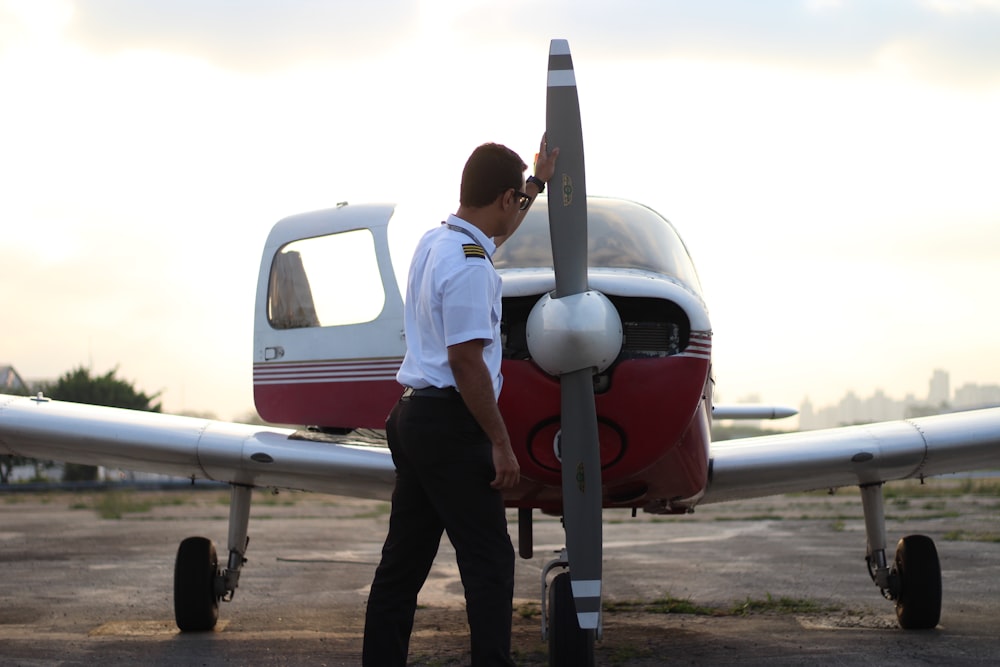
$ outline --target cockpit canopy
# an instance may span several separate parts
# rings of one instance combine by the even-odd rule
[[[700,292],[700,286],[694,266],[685,246],[670,223],[650,208],[626,200],[588,197],[588,264],[590,268],[621,268],[645,270],[673,277]],[[553,263],[546,202],[541,198],[530,210],[518,231],[496,251],[493,258],[496,269],[533,268],[551,268]]]

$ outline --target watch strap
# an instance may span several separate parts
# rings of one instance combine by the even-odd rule
[[[531,183],[535,185],[538,189],[539,194],[543,193],[545,188],[545,182],[533,175],[530,175],[526,180],[527,183]]]

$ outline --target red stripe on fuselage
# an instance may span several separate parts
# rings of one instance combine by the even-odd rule
[[[402,392],[402,388],[394,379],[402,358],[373,358],[306,362],[267,362],[254,364],[254,398],[257,409],[262,418],[273,423],[349,428],[363,428],[382,429],[388,414]]]

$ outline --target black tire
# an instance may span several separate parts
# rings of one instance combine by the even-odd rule
[[[218,572],[218,560],[215,547],[211,540],[201,537],[191,537],[182,541],[177,553],[174,576],[174,608],[176,625],[183,632],[196,632],[213,630],[218,620],[219,599],[215,591],[215,579]]]
[[[897,618],[900,626],[905,629],[930,629],[939,625],[942,595],[940,563],[936,549],[932,539],[923,535],[909,535],[900,540],[896,549],[894,570],[899,582],[899,590],[896,601]]]
[[[581,630],[578,623],[572,591],[570,573],[564,572],[555,577],[549,589],[548,615],[549,661],[550,667],[594,667],[595,662],[594,653],[595,630]]]

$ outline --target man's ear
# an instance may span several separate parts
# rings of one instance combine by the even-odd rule
[[[510,206],[514,205],[515,197],[514,191],[509,188],[503,191],[499,197],[502,211],[507,211]]]
[[[504,211],[506,202],[505,202],[507,191],[504,191],[497,195],[497,196],[493,203],[493,205],[497,207],[501,211]]]

